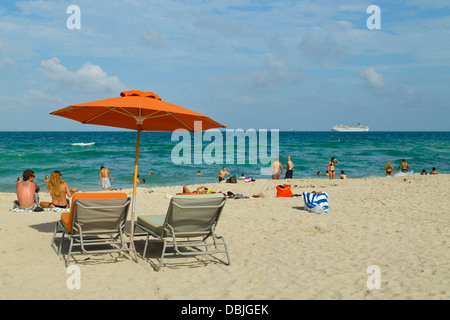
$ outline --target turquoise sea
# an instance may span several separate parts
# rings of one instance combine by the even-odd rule
[[[0,132],[0,192],[15,192],[15,183],[25,169],[32,169],[36,176],[35,182],[44,187],[43,179],[56,169],[63,173],[63,180],[82,191],[90,191],[99,190],[98,180],[99,170],[102,165],[109,168],[114,178],[112,188],[132,188],[136,140],[136,132],[119,132]],[[450,173],[450,132],[374,132],[352,133],[326,132],[278,132],[279,158],[284,167],[289,154],[295,165],[293,178],[317,178],[316,173],[320,170],[323,174],[327,169],[327,163],[333,157],[338,158],[337,173],[344,169],[349,178],[358,178],[385,175],[384,166],[388,159],[396,169],[403,158],[407,160],[411,168],[409,175],[419,174],[423,168],[429,173],[434,166],[441,173]],[[147,181],[138,187],[148,187],[204,183],[214,183],[219,170],[224,164],[230,173],[238,177],[243,173],[256,179],[270,179],[270,176],[260,174],[271,165],[262,162],[267,161],[258,152],[256,162],[250,163],[250,157],[255,150],[260,151],[258,147],[267,147],[267,156],[273,156],[271,146],[270,129],[268,137],[258,136],[259,141],[247,139],[245,145],[236,140],[228,141],[223,130],[223,157],[220,153],[221,149],[217,148],[219,141],[201,136],[196,145],[192,133],[191,163],[176,164],[172,156],[173,150],[179,150],[182,139],[172,139],[172,132],[143,132],[141,136],[139,166],[139,176]],[[205,162],[205,154],[213,156],[215,163],[209,164]],[[189,154],[176,151],[177,157],[187,159]],[[239,155],[246,154],[243,164],[237,164]],[[227,157],[226,145],[235,152]],[[201,176],[196,175],[197,170],[201,170]],[[212,148],[214,140],[216,149]]]

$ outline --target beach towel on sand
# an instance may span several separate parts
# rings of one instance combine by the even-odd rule
[[[324,193],[313,193],[303,192],[302,197],[308,211],[316,213],[328,213],[329,209],[328,201],[328,197],[327,193],[323,192]]]

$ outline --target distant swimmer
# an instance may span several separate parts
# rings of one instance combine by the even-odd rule
[[[107,188],[109,189],[107,190],[111,190],[111,185],[109,180],[108,175],[111,177],[111,181],[113,181],[113,178],[108,168],[106,168],[103,166],[100,167],[99,180],[99,185],[101,185],[103,190],[104,190]]]
[[[421,175],[427,175],[427,173],[425,169],[422,169],[420,176]]]
[[[430,175],[436,175],[440,173],[435,169],[437,168],[433,167],[431,173],[430,171]]]
[[[401,168],[402,168],[402,172],[405,173],[407,173],[409,168],[409,164],[407,163],[405,159],[404,160],[403,158],[401,163],[397,169],[397,171]]]
[[[398,171],[394,169],[390,161],[387,161],[387,162],[384,168],[385,168],[386,174],[386,176],[392,176],[392,170],[396,171],[396,172]]]
[[[339,163],[339,161],[333,157],[332,157],[330,161],[328,163],[328,169],[330,180],[335,178],[335,164]]]
[[[272,179],[280,179],[282,172],[283,174],[283,169],[282,164],[278,161],[279,159],[280,158],[276,157],[274,162],[272,164],[270,170],[271,175],[272,173]]]
[[[342,169],[340,177],[338,178],[343,179],[347,179],[347,175],[344,173],[344,169],[343,171]]]

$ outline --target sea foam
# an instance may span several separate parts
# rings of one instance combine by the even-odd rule
[[[70,145],[75,146],[91,146],[95,144],[95,142],[91,142],[89,143],[73,143]]]

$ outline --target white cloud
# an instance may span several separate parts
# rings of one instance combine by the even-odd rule
[[[162,47],[164,43],[162,39],[158,36],[157,32],[152,28],[148,28],[148,29],[142,32],[141,36],[145,44],[147,44],[153,47],[158,48]]]
[[[41,61],[41,71],[46,79],[47,79],[53,84],[59,85],[60,84],[71,87],[77,91],[86,93],[93,92],[116,93],[124,90],[125,88],[117,76],[108,76],[106,72],[102,70],[101,66],[91,64],[90,62],[85,63],[82,68],[75,72],[70,71],[60,63],[59,59],[56,57],[46,61]]]
[[[308,33],[302,37],[299,45],[299,49],[303,56],[311,60],[320,64],[325,63],[333,63],[342,59],[347,55],[345,46],[339,41],[335,34],[328,32],[320,36],[316,33]],[[345,27],[349,27],[346,24]]]
[[[376,72],[373,68],[370,67],[358,73],[358,76],[365,81],[366,86],[369,88],[379,89],[384,87],[384,79],[382,74]]]
[[[9,67],[14,65],[15,64],[14,60],[10,59],[12,58],[6,57],[0,61],[0,67]]]

